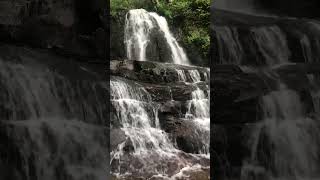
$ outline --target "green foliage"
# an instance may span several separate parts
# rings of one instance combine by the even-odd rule
[[[183,39],[183,43],[188,46],[194,48],[194,47],[199,48],[201,54],[203,58],[207,58],[210,45],[209,27],[210,25],[210,8],[211,0],[174,0],[170,3],[164,3],[165,0],[162,0],[157,7],[158,13],[166,17],[170,24],[182,30],[183,36],[182,34]]]
[[[153,6],[153,4],[151,0],[111,0],[111,16],[116,16],[118,13],[125,12],[131,9],[137,9],[142,8],[147,9]]]
[[[111,15],[114,16],[118,13],[132,9],[142,8],[147,10],[156,12],[166,18],[170,25],[170,27],[174,27],[175,31],[180,32],[179,36],[183,38],[181,39],[186,46],[194,48],[194,47],[198,48],[203,58],[207,58],[210,42],[209,34],[210,16],[210,8],[211,0],[173,0],[170,3],[169,0],[111,0]]]
[[[184,41],[188,44],[201,49],[204,57],[205,56],[206,58],[210,45],[210,38],[209,33],[205,30],[201,28],[198,29],[190,30],[187,35]]]

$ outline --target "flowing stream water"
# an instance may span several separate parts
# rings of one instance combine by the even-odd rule
[[[158,114],[161,104],[152,100],[151,95],[141,84],[118,77],[112,77],[110,84],[111,88],[112,106],[114,107],[121,131],[125,132],[126,140],[120,144],[116,149],[111,152],[111,165],[117,167],[112,170],[112,174],[120,177],[124,177],[132,175],[139,175],[143,177],[150,177],[166,179],[189,179],[185,175],[186,171],[192,171],[203,168],[204,162],[209,160],[210,125],[209,106],[209,96],[210,92],[205,92],[199,88],[197,84],[208,80],[209,76],[208,73],[204,73],[201,79],[201,73],[197,70],[190,70],[176,69],[177,77],[177,82],[195,87],[191,99],[186,102],[187,110],[182,118],[187,121],[192,125],[195,133],[194,136],[200,144],[195,153],[185,153],[177,147],[176,140],[169,134],[162,129]],[[183,49],[178,43],[170,31],[166,19],[153,12],[148,12],[143,9],[135,9],[128,12],[126,16],[125,29],[125,42],[128,60],[150,61],[154,60],[148,54],[149,49],[155,44],[153,36],[158,36],[158,39],[166,39],[162,43],[168,48],[165,54],[169,54],[169,63],[189,65],[187,56]]]

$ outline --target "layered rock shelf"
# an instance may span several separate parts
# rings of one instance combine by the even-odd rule
[[[188,128],[188,121],[183,120],[187,111],[188,111],[189,101],[192,100],[192,92],[199,88],[204,91],[207,97],[209,97],[209,80],[210,72],[208,68],[192,66],[187,66],[165,63],[160,63],[148,61],[112,60],[110,64],[110,69],[111,79],[120,79],[128,84],[133,84],[144,88],[150,95],[154,103],[158,105],[159,113],[158,117],[162,128],[173,136],[182,142],[178,142],[178,146],[186,152],[192,152],[194,147],[189,147],[186,145],[192,145],[197,144],[191,140],[193,130]],[[111,125],[114,128],[119,128],[117,116],[114,114],[111,118]],[[195,81],[190,75],[190,73],[197,73],[199,77],[200,82],[193,82]],[[116,135],[119,134],[119,130],[113,130],[111,133],[111,137],[125,137]],[[185,77],[183,81],[180,74],[178,73],[183,73]],[[111,114],[116,112],[112,108]],[[115,142],[121,143],[121,140]]]
[[[60,0],[56,1],[44,0],[21,0],[17,1],[5,0],[0,2],[0,137],[1,141],[0,150],[0,163],[1,179],[21,180],[26,179],[68,179],[72,180],[87,179],[108,179],[109,161],[109,133],[108,84],[106,80],[106,58],[108,21],[106,11],[108,2],[99,0],[89,1]]]
[[[288,88],[298,91],[303,98],[302,100],[307,108],[306,111],[310,112],[314,111],[310,90],[317,89],[316,85],[310,82],[307,75],[316,75],[319,71],[320,65],[317,63],[293,63],[291,64],[285,64],[268,70],[264,69],[255,69],[255,71],[251,71],[242,66],[232,65],[214,65],[212,68],[212,74],[211,83],[213,87],[212,90],[212,99],[214,103],[211,104],[211,109],[214,113],[215,117],[212,121],[212,123],[221,124],[219,123],[226,124],[231,123],[231,124],[256,122],[257,120],[261,119],[261,114],[260,103],[262,96],[279,89],[277,84],[280,80],[286,84]]]

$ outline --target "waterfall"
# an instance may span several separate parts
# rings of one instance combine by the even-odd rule
[[[188,118],[195,122],[197,126],[197,134],[200,138],[199,139],[203,145],[202,150],[201,148],[200,153],[207,154],[209,155],[210,129],[210,109],[209,105],[210,97],[206,97],[204,91],[203,91],[198,88],[194,91],[192,93],[192,100],[189,101],[188,108],[186,115],[186,118]]]
[[[177,64],[189,64],[188,58],[183,49],[178,43],[171,33],[167,22],[165,18],[160,16],[157,14],[152,12],[148,12],[143,9],[135,9],[129,11],[126,16],[125,27],[125,41],[127,56],[128,59],[133,60],[145,61],[149,60],[153,61],[147,55],[148,48],[151,48],[152,44],[160,43],[162,42],[154,42],[152,36],[160,36],[165,39],[165,42],[168,47],[170,52],[164,52],[171,54],[171,59],[165,61],[170,62]],[[153,56],[158,51],[153,51]]]
[[[285,34],[281,31],[279,27],[275,26],[270,26],[272,27],[253,28],[251,31],[253,35],[253,38],[256,43],[258,47],[259,53],[260,51],[267,65],[271,66],[273,65],[285,63],[289,61],[290,52],[287,44],[287,40]]]
[[[219,63],[224,64],[238,64],[236,65],[248,64],[253,65],[254,63],[259,64],[269,65],[269,66],[283,63],[287,63],[291,54],[287,44],[286,36],[279,27],[275,26],[252,27],[247,35],[247,38],[241,38],[239,34],[239,29],[235,27],[219,26],[213,28],[216,35],[217,41],[217,52],[219,55]],[[258,62],[246,62],[249,56],[254,56]],[[246,48],[250,48],[245,52]]]
[[[305,28],[309,30],[301,32],[300,42],[300,46],[301,46],[305,62],[317,62],[320,60],[319,56],[320,54],[318,50],[320,49],[320,23],[317,21],[309,21],[305,23]]]
[[[320,142],[319,130],[319,126],[315,120],[305,116],[302,110],[303,108],[299,95],[294,91],[286,88],[284,84],[280,83],[279,90],[271,93],[263,97],[262,102],[264,117],[262,122],[256,125],[256,127],[251,136],[252,153],[250,158],[246,161],[244,166],[242,169],[242,179],[259,179],[260,176],[268,179],[311,179],[316,176],[319,169],[319,158],[318,154]],[[263,141],[263,137],[267,137],[267,140]]]
[[[150,40],[150,35],[151,31],[154,27],[155,24],[153,22],[149,13],[142,9],[138,9],[140,10],[130,10],[126,16],[125,27],[125,42],[126,46],[127,58],[130,59],[142,61],[146,61],[146,49]]]
[[[320,137],[318,134],[320,126],[317,122],[318,115],[311,117],[306,114],[304,105],[301,100],[299,92],[288,88],[286,84],[282,82],[278,82],[279,88],[265,95],[261,99],[261,108],[263,112],[261,121],[247,129],[250,133],[247,143],[247,147],[250,155],[243,160],[241,170],[241,179],[246,180],[250,179],[254,180],[263,179],[272,180],[281,179],[285,180],[294,179],[311,179],[319,176],[318,172],[320,167],[318,154],[320,142]],[[290,62],[291,52],[286,35],[279,26],[273,26],[249,27],[247,32],[244,32],[235,27],[216,27],[215,31],[217,39],[217,52],[219,53],[220,63],[225,64],[248,65],[252,70],[261,71],[253,66],[260,64],[265,69],[270,69],[278,65]],[[297,36],[297,42],[300,43],[302,54],[305,62],[313,62],[317,61],[316,56],[319,49],[317,24],[306,23],[309,30],[314,35],[315,39],[310,39],[310,35],[304,32]],[[319,112],[319,95],[317,86],[318,82],[315,76],[308,75],[309,80],[313,88],[310,92],[313,99],[313,105],[316,113]],[[276,74],[277,75],[269,79],[282,78],[280,74]],[[245,34],[245,38],[240,36],[240,33]],[[248,62],[248,57],[255,57]]]
[[[37,64],[17,62],[11,59],[7,60],[0,58],[0,132],[2,140],[6,147],[2,147],[2,153],[7,154],[0,157],[0,165],[2,173],[2,177],[6,179],[24,179],[28,180],[37,179],[45,179],[52,180],[56,179],[85,180],[93,179],[102,180],[107,178],[107,173],[108,167],[106,163],[108,159],[105,153],[108,149],[106,144],[108,137],[104,135],[106,131],[105,122],[107,116],[103,114],[106,109],[105,102],[107,98],[104,95],[106,89],[103,83],[92,82],[88,82],[81,80],[74,81],[65,75],[52,70],[43,64]],[[33,58],[29,61],[36,61],[37,54],[33,52]]]
[[[319,179],[320,160],[319,155],[320,140],[319,131],[319,115],[320,107],[319,74],[315,72],[289,72],[290,68],[305,63],[318,63],[320,46],[320,23],[316,20],[291,18],[284,17],[280,18],[271,18],[245,15],[230,13],[223,11],[213,27],[215,58],[217,64],[235,64],[246,74],[261,77],[261,83],[267,84],[267,92],[260,94],[257,112],[258,117],[252,119],[258,121],[241,124],[216,125],[226,132],[225,144],[217,148],[217,153],[221,157],[225,170],[220,170],[222,175],[226,174],[226,178],[248,180],[287,180],[291,179],[304,180]],[[240,148],[231,152],[227,148],[236,146]],[[294,66],[284,66],[281,70],[280,65],[290,63]],[[302,85],[299,80],[308,82]],[[239,138],[238,132],[243,138]],[[230,162],[232,168],[228,167]],[[309,67],[304,70],[309,71]],[[214,140],[220,144],[219,140]]]
[[[163,151],[163,152],[167,151],[168,152],[174,151],[174,147],[173,147],[165,133],[161,130],[157,114],[157,105],[151,101],[151,98],[149,94],[144,88],[137,85],[130,85],[118,79],[116,80],[111,80],[110,88],[111,86],[112,105],[115,106],[118,115],[118,119],[121,121],[122,129],[125,133],[130,139],[134,148],[134,152],[139,155],[146,153],[151,149],[159,152]]]
[[[313,106],[316,114],[319,115],[320,115],[320,83],[319,79],[320,79],[318,75],[317,75],[309,74],[311,75],[307,75],[309,82],[311,86],[310,92],[312,97],[313,102]]]
[[[119,127],[111,127],[114,128],[119,128],[126,134],[126,140],[118,145],[118,147],[111,152],[111,164],[116,167],[112,172],[113,174],[121,177],[128,173],[136,173],[145,176],[149,173],[153,175],[158,175],[172,177],[178,175],[171,172],[176,170],[165,169],[167,164],[173,163],[183,167],[197,165],[192,163],[195,159],[203,158],[203,154],[206,159],[209,155],[210,129],[209,101],[203,90],[197,88],[192,93],[192,98],[188,103],[188,109],[185,116],[185,121],[188,121],[192,124],[194,133],[192,136],[198,140],[197,144],[201,144],[198,150],[199,154],[195,154],[187,158],[181,156],[182,151],[178,148],[174,139],[170,138],[166,132],[162,128],[159,121],[158,114],[160,104],[153,101],[149,93],[143,86],[136,82],[130,81],[117,77],[112,77],[110,82],[111,94],[111,103],[115,110],[118,122],[120,122]],[[181,73],[181,80],[186,80],[187,75],[191,81],[193,78],[196,82],[200,82],[200,73],[193,71],[185,71],[190,73],[186,74],[182,73],[184,71],[176,71]],[[131,157],[141,164],[139,172],[127,162],[128,154],[127,156],[128,147],[132,147],[132,152]],[[159,163],[163,164],[163,169],[159,167]],[[186,83],[192,83],[184,81]]]
[[[232,27],[220,26],[222,27],[216,26],[214,30],[216,34],[217,42],[217,50],[219,54],[219,63],[230,64],[241,64],[241,61],[243,57],[243,51],[238,32],[236,28]]]
[[[200,68],[189,66],[189,62],[186,54],[170,31],[166,19],[153,12],[148,12],[143,9],[135,9],[129,11],[126,15],[125,25],[124,29],[125,33],[124,40],[126,46],[127,56],[128,60],[149,61],[159,61],[172,63],[174,64],[167,64],[155,65],[160,67],[165,66],[169,66],[173,73],[172,75],[173,79],[168,82],[163,83],[170,94],[171,99],[167,102],[158,102],[153,100],[153,96],[161,96],[144,87],[147,85],[137,80],[133,81],[126,78],[115,76],[112,77],[110,82],[111,96],[111,104],[114,111],[114,124],[111,128],[124,133],[126,137],[111,151],[111,161],[112,173],[114,176],[125,177],[129,174],[145,178],[150,177],[174,179],[185,176],[184,172],[197,170],[199,166],[203,168],[208,166],[210,137],[209,94],[208,85],[204,89],[204,84],[208,83],[209,79],[209,74],[204,68]],[[180,102],[174,100],[172,91],[175,91],[174,83],[190,88],[189,94]],[[182,137],[183,132],[170,132],[167,127],[166,123],[170,124],[175,122],[190,126],[188,137]],[[180,104],[182,110],[177,117],[166,116],[161,110],[169,104]],[[182,150],[185,147],[193,153],[187,153]],[[132,166],[132,162],[138,165],[136,167]]]

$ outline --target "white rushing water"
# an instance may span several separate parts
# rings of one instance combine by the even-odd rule
[[[231,64],[235,64],[240,65],[244,54],[241,43],[240,42],[239,34],[236,28],[232,27],[222,26],[216,26],[215,25],[214,30],[216,34],[217,42],[217,48],[219,55],[219,59],[220,63]]]
[[[165,133],[161,130],[157,113],[157,104],[153,103],[149,94],[144,88],[138,85],[130,85],[125,82],[120,80],[114,81],[112,80],[110,85],[111,89],[111,94],[113,97],[112,101],[112,105],[116,108],[122,128],[125,133],[130,139],[134,148],[136,154],[140,155],[144,153],[148,153],[149,150],[152,149],[161,153],[161,151],[167,152],[171,152],[175,151],[174,147],[173,147]]]
[[[287,44],[287,40],[285,35],[278,26],[271,26],[270,27],[254,28],[251,31],[253,35],[254,40],[255,40],[259,50],[262,54],[265,60],[267,65],[271,66],[276,64],[280,64],[288,62],[290,54],[290,52]]]
[[[187,111],[184,117],[180,117],[187,123],[192,126],[192,137],[198,140],[196,143],[201,145],[195,148],[196,154],[181,155],[185,153],[179,149],[175,138],[172,137],[163,130],[159,121],[158,113],[161,103],[152,101],[151,94],[139,83],[115,77],[110,81],[112,104],[115,110],[117,118],[120,124],[120,129],[125,133],[126,139],[123,143],[118,144],[118,147],[111,152],[111,163],[118,167],[111,172],[118,176],[125,176],[129,174],[138,174],[146,177],[150,174],[154,177],[161,177],[164,179],[179,179],[188,168],[192,171],[197,167],[200,159],[209,160],[210,127],[209,104],[209,93],[202,90],[197,84],[209,80],[209,74],[201,72],[192,68],[189,70],[176,69],[179,83],[194,87],[194,91],[191,94],[191,99],[186,102]],[[130,10],[126,15],[125,30],[125,42],[128,60],[153,61],[152,57],[149,57],[149,51],[155,53],[150,48],[160,42],[154,42],[157,38],[153,38],[156,36],[164,40],[167,52],[161,53],[169,54],[171,58],[170,63],[188,65],[189,63],[187,56],[183,49],[178,43],[170,31],[166,19],[153,12],[148,12],[143,9]],[[132,149],[129,156],[126,148],[132,145]],[[137,168],[133,167],[131,161],[141,165]],[[172,89],[168,86],[171,96],[171,101],[174,101],[172,95]],[[150,56],[158,56],[158,54],[153,54]]]
[[[143,9],[135,9],[129,11],[126,16],[125,27],[125,41],[127,56],[128,59],[132,60],[147,61],[153,59],[148,59],[147,54],[147,50],[151,45],[156,43],[151,41],[151,36],[161,36],[165,39],[170,51],[171,55],[172,59],[172,63],[179,64],[189,64],[187,56],[183,49],[179,44],[170,31],[168,24],[165,18],[155,13],[147,11]]]
[[[107,162],[109,160],[105,152],[109,150],[106,144],[108,138],[105,134],[106,127],[97,125],[99,118],[104,119],[102,109],[106,99],[95,99],[100,95],[96,89],[97,85],[93,82],[84,82],[78,81],[77,84],[73,84],[68,77],[53,71],[41,65],[37,66],[9,61],[4,60],[0,58],[0,108],[2,132],[6,134],[8,144],[11,148],[16,147],[20,150],[8,153],[20,159],[16,162],[9,162],[10,157],[1,158],[2,165],[7,164],[12,171],[7,172],[7,179],[15,179],[18,177],[21,179],[43,179],[52,180],[66,177],[73,180],[86,180],[93,179],[102,180],[108,178],[106,171],[109,169]]]
[[[113,78],[110,83],[111,90],[112,106],[115,108],[118,119],[121,125],[121,129],[125,134],[127,138],[125,142],[118,145],[118,148],[111,152],[111,164],[115,164],[118,163],[118,169],[113,171],[114,175],[124,176],[128,173],[134,173],[135,169],[128,169],[123,172],[122,168],[130,165],[125,163],[126,153],[124,149],[128,141],[133,148],[133,154],[131,154],[137,161],[143,164],[140,168],[140,173],[145,172],[175,179],[170,168],[168,170],[166,163],[170,164],[171,163],[177,164],[181,168],[189,166],[193,166],[192,159],[207,158],[209,157],[210,128],[209,103],[208,97],[206,97],[203,91],[198,88],[192,93],[192,100],[189,101],[188,110],[186,114],[186,120],[190,121],[194,127],[194,136],[201,142],[202,146],[198,150],[198,155],[194,155],[190,154],[192,158],[184,159],[186,158],[179,155],[183,152],[177,148],[174,139],[169,138],[166,132],[161,129],[160,123],[158,117],[158,108],[160,104],[152,101],[150,94],[144,89],[144,87],[134,82],[131,83],[120,78]],[[189,74],[181,76],[184,77],[189,76],[190,79],[194,79],[198,83],[200,80],[199,73],[192,72]],[[159,162],[165,169],[159,168]]]
[[[261,103],[260,107],[263,112],[261,122],[255,123],[249,123],[244,125],[244,131],[249,134],[249,139],[245,139],[246,147],[250,152],[248,156],[243,161],[241,172],[241,180],[248,180],[318,180],[320,176],[319,150],[320,140],[319,132],[320,94],[320,82],[318,73],[306,74],[310,82],[310,86],[304,87],[311,98],[305,98],[305,92],[293,90],[288,87],[297,87],[301,84],[294,84],[288,74],[284,75],[273,71],[273,68],[282,64],[289,64],[291,60],[308,63],[316,63],[319,61],[320,39],[320,23],[317,21],[304,19],[299,25],[300,27],[293,30],[281,25],[255,26],[250,27],[246,30],[239,26],[217,26],[213,28],[216,35],[216,45],[219,63],[224,64],[232,64],[239,65],[244,72],[257,73],[260,78],[260,73],[272,72],[265,82],[275,81],[271,87],[278,83],[279,87],[261,98]],[[298,74],[297,78],[305,78],[303,74]],[[284,82],[275,82],[280,79]],[[260,68],[255,68],[258,63]]]
[[[269,66],[288,62],[290,55],[290,51],[288,47],[287,42],[286,36],[279,27],[275,26],[269,26],[257,27],[251,28],[249,36],[251,41],[245,42],[241,39],[237,27],[217,26],[213,28],[217,38],[217,50],[219,54],[220,63],[227,64],[231,64],[242,65],[246,59],[245,57],[246,55],[244,50],[247,45],[251,50],[251,54],[253,52],[259,63],[265,64]]]
[[[251,136],[251,156],[242,169],[242,180],[247,179],[254,175],[256,180],[261,175],[269,180],[276,179],[282,179],[286,180],[293,179],[306,180],[316,176],[319,169],[319,156],[318,156],[320,137],[318,133],[320,129],[316,121],[305,116],[303,112],[303,106],[299,96],[295,91],[288,89],[281,83],[279,89],[263,97],[262,105],[264,114],[264,119],[261,123],[257,125]],[[261,142],[263,136],[267,136],[268,140],[267,142],[263,142],[263,147],[258,146]],[[264,161],[261,155],[261,150],[266,154]]]

